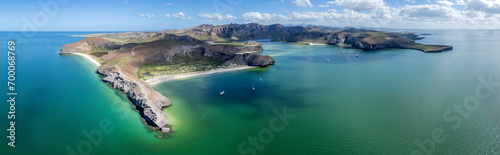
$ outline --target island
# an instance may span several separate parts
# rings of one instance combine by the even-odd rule
[[[388,32],[351,28],[336,28],[312,26],[284,26],[279,24],[265,25],[252,23],[248,24],[241,24],[213,25],[205,24],[195,27],[182,30],[166,30],[158,32],[141,32],[105,33],[82,35],[76,36],[86,38],[76,43],[68,44],[61,48],[60,54],[77,54],[85,57],[98,66],[97,73],[102,76],[102,81],[109,83],[111,87],[126,93],[131,102],[136,106],[146,125],[159,132],[168,133],[172,131],[167,119],[161,110],[171,105],[171,101],[166,97],[155,90],[152,85],[164,82],[176,78],[208,74],[218,72],[274,65],[275,61],[272,57],[255,53],[263,51],[262,43],[246,40],[261,39],[269,39],[276,41],[302,43],[306,45],[327,45],[366,50],[376,50],[390,48],[413,49],[425,52],[440,52],[453,49],[453,46],[441,45],[423,45],[414,41],[425,38],[412,33]]]

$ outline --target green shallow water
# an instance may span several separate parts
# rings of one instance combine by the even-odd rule
[[[432,130],[443,129],[446,138],[443,143],[434,143],[433,154],[494,154],[500,152],[499,126],[500,124],[500,86],[487,98],[479,102],[477,109],[467,112],[468,118],[460,117],[461,123],[456,129],[451,128],[456,122],[444,121],[443,114],[449,109],[453,109],[455,104],[462,104],[467,96],[474,96],[476,87],[482,83],[477,78],[492,75],[495,80],[500,78],[499,32],[491,33],[485,30],[420,30],[419,33],[438,33],[417,42],[453,45],[454,51],[439,53],[424,53],[413,50],[390,49],[371,52],[327,46],[308,46],[296,44],[275,42],[263,42],[264,54],[273,56],[276,60],[276,65],[266,68],[256,68],[173,81],[155,86],[157,90],[172,100],[172,106],[164,110],[174,130],[167,140],[158,139],[142,125],[138,113],[132,106],[124,94],[110,88],[95,73],[95,67],[78,56],[58,56],[58,50],[65,44],[83,39],[66,36],[82,32],[40,32],[36,38],[18,46],[18,94],[16,122],[16,149],[0,144],[0,154],[67,154],[67,147],[75,150],[90,140],[81,131],[97,131],[101,122],[110,122],[114,129],[108,133],[103,133],[102,140],[88,148],[82,146],[80,151],[101,154],[238,154],[253,150],[258,154],[408,154],[416,150],[421,150],[415,141],[421,142],[432,138]],[[270,123],[276,116],[272,109],[282,112],[285,107],[288,114],[296,116],[281,131],[263,135],[264,143],[259,140],[259,148],[248,143],[248,137],[256,137],[270,129]],[[8,106],[4,103],[0,116],[7,116]],[[0,118],[2,126],[8,128],[7,117]],[[227,93],[223,96],[217,95],[222,89]],[[256,88],[255,92],[251,91],[253,82]],[[450,116],[460,116],[453,112]],[[237,149],[242,144],[242,150]],[[274,125],[279,126],[281,121]]]

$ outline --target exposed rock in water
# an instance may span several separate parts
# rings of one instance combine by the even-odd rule
[[[159,131],[166,133],[167,133],[172,130],[169,129],[171,128],[163,127],[159,129],[161,130]]]

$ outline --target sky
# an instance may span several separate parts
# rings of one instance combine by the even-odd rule
[[[335,27],[362,27],[385,28],[414,29],[500,29],[500,0],[202,0],[181,0],[177,1],[171,0],[17,0],[17,1],[1,1],[2,11],[0,15],[0,31],[141,31],[155,31],[169,29],[182,29],[203,24],[219,25],[233,23],[247,23],[297,25],[305,24],[320,25]]]

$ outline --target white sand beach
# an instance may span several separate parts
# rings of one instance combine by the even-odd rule
[[[251,68],[255,68],[256,67],[246,66],[241,66],[243,67],[224,68],[211,70],[209,71],[197,72],[182,74],[169,75],[159,76],[153,77],[146,80],[143,80],[146,82],[151,85],[155,85],[167,82],[172,80],[185,78],[192,77],[207,75],[216,73],[232,71],[239,70],[247,69]]]
[[[92,63],[94,66],[99,67],[101,66],[101,64],[91,56],[87,54],[81,53],[71,53],[77,55],[78,55],[83,57]]]
[[[312,46],[321,45],[326,45],[328,44],[320,43],[306,43],[306,45],[314,45]]]

